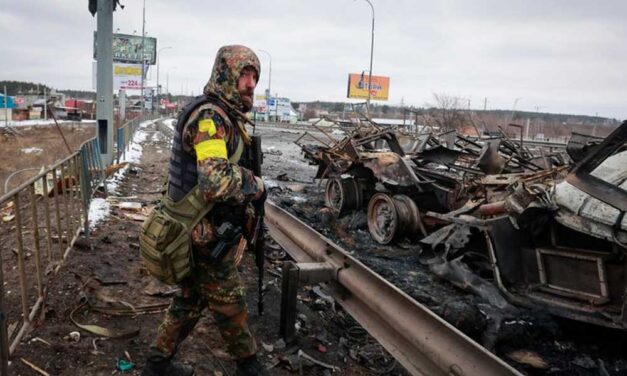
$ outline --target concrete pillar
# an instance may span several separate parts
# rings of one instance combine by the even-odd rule
[[[96,115],[101,158],[105,165],[110,165],[113,161],[113,135],[114,131],[113,116],[113,65],[112,48],[113,28],[112,24],[113,8],[113,0],[98,0],[97,11],[97,34],[96,38],[97,50],[97,102]]]

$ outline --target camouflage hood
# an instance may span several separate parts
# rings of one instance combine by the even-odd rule
[[[204,88],[204,93],[208,95],[209,93],[220,95],[238,108],[242,109],[243,105],[239,94],[237,90],[237,81],[243,68],[247,66],[253,67],[257,72],[258,80],[260,75],[260,63],[255,53],[247,47],[239,45],[222,46],[217,53],[210,79]]]

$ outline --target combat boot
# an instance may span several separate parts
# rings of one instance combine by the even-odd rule
[[[260,363],[255,355],[237,362],[236,376],[270,376],[269,372],[268,372],[264,366]]]
[[[174,361],[161,355],[153,355],[148,358],[143,370],[141,376],[193,376],[194,372],[194,368],[189,365]]]

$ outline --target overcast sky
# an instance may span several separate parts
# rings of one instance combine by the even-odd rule
[[[391,77],[389,104],[422,106],[433,103],[433,93],[469,98],[471,108],[483,108],[486,97],[488,109],[511,109],[518,97],[517,110],[596,115],[627,119],[627,50],[624,44],[627,39],[627,0],[535,0],[508,1],[500,0],[372,0],[376,14],[373,74]],[[268,51],[272,56],[272,92],[296,101],[326,100],[346,101],[347,74],[368,70],[370,54],[371,8],[365,0],[263,0],[195,1],[146,0],[146,33],[158,39],[158,48],[172,46],[160,55],[160,81],[164,86],[169,75],[169,90],[174,93],[199,94],[209,75],[217,49],[224,44],[241,44]],[[97,21],[87,12],[87,0],[2,0],[0,15],[0,80],[19,80],[44,83],[59,89],[91,89],[93,31]],[[125,8],[114,12],[114,32],[141,34],[142,0],[121,0]],[[257,93],[262,93],[268,84],[268,56],[259,52],[263,70]],[[156,83],[156,67],[151,67],[148,85]]]

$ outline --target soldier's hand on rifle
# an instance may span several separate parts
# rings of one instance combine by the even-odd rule
[[[257,191],[253,197],[251,201],[256,201],[263,198],[264,202],[267,195],[264,182],[263,181],[260,177],[254,176],[257,189]]]
[[[263,209],[263,207],[267,198],[267,193],[264,182],[260,178],[256,177],[256,179],[260,184],[260,188],[253,198],[252,203],[257,213],[261,212]]]

